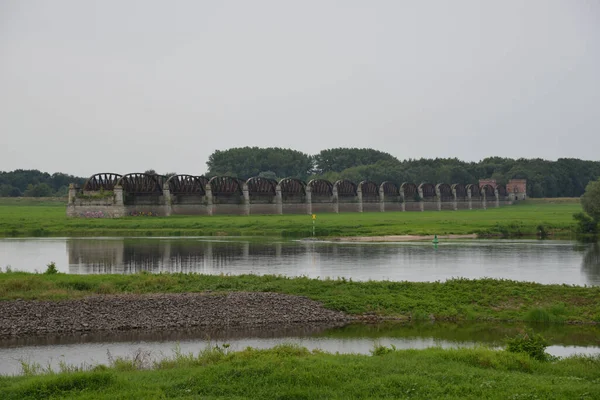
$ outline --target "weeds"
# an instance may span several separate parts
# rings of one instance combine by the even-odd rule
[[[382,345],[376,344],[374,344],[374,347],[370,352],[372,356],[382,356],[397,351],[396,347],[393,344],[388,347]]]
[[[138,348],[131,357],[113,357],[109,350],[107,348],[107,358],[109,362],[109,366],[114,369],[118,371],[129,371],[136,370],[149,369],[153,366],[153,362],[150,351]]]

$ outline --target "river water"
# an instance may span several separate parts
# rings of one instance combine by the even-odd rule
[[[584,285],[600,285],[600,246],[596,244],[580,244],[570,241],[504,240],[478,240],[444,241],[435,246],[428,242],[380,243],[349,243],[314,241],[251,240],[242,238],[224,240],[199,237],[195,238],[56,238],[0,239],[0,267],[41,273],[50,261],[55,262],[59,271],[74,274],[136,273],[141,271],[216,274],[272,274],[321,278],[350,278],[354,280],[441,281],[455,277],[476,278],[491,277],[533,282]],[[202,331],[102,333],[77,336],[62,336],[15,338],[0,341],[0,374],[15,374],[20,372],[20,361],[33,362],[56,369],[62,361],[75,365],[108,364],[110,357],[131,357],[140,351],[152,360],[171,355],[176,347],[185,353],[196,352],[208,346],[226,343],[230,345],[229,350],[240,350],[246,347],[266,348],[285,343],[295,343],[311,349],[317,348],[331,352],[368,354],[375,344],[393,345],[400,349],[410,348],[474,346],[478,345],[501,346],[505,338],[522,330],[525,325],[461,324],[437,324],[332,327],[328,326],[262,327],[257,329],[213,332]],[[600,354],[600,327],[560,326],[535,326],[550,342],[549,353],[560,356],[575,354]]]
[[[475,278],[491,277],[551,284],[600,285],[600,247],[596,244],[581,244],[571,241],[509,240],[478,240],[444,241],[435,246],[428,242],[380,243],[348,243],[313,241],[249,240],[220,240],[200,238],[82,238],[0,239],[0,267],[10,266],[14,270],[43,272],[50,261],[54,261],[59,271],[74,274],[104,274],[109,273],[128,274],[146,271],[154,273],[171,272],[214,274],[275,274],[289,276],[305,276],[317,278],[334,278],[343,277],[359,281],[371,280],[414,281],[443,281],[454,277]]]

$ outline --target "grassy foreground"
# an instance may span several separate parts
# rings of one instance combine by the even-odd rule
[[[312,234],[312,221],[309,215],[225,216],[128,217],[117,219],[91,219],[67,218],[65,214],[66,203],[59,201],[29,201],[25,199],[0,199],[0,236],[201,236],[224,235],[295,237],[306,237]],[[318,214],[316,224],[316,235],[321,236],[367,236],[412,234],[416,235],[451,234],[478,234],[482,236],[497,236],[510,237],[539,234],[540,229],[549,234],[569,234],[574,226],[572,215],[582,210],[578,199],[535,199],[497,209],[477,210],[409,212]]]
[[[142,366],[140,360],[118,360],[109,367],[99,366],[93,370],[83,372],[65,368],[67,372],[17,377],[0,377],[0,394],[3,399],[18,399],[67,398],[71,399],[160,398],[203,399],[242,398],[265,399],[342,399],[399,398],[430,399],[592,399],[600,397],[600,357],[574,357],[548,362],[536,361],[525,354],[479,348],[473,349],[457,349],[395,350],[387,348],[375,348],[372,355],[334,355],[286,345],[267,350],[248,349],[231,353],[222,348],[203,350],[198,356],[180,354],[168,359],[156,362],[147,370],[137,370]]]
[[[38,274],[12,272],[0,274],[0,300],[52,300],[83,297],[95,294],[142,293],[175,293],[212,291],[217,292],[245,291],[262,292],[274,292],[304,296],[322,303],[325,307],[356,315],[365,314],[416,319],[477,320],[516,320],[523,321],[600,323],[600,287],[586,287],[562,285],[547,285],[506,280],[486,279],[475,280],[457,279],[440,282],[399,282],[381,281],[357,282],[346,280],[321,280],[302,277],[291,278],[271,275],[261,276],[254,275],[222,276],[191,274],[174,274],[96,275]]]

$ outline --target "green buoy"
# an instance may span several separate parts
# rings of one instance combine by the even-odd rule
[[[432,243],[437,245],[439,241],[437,237],[437,235],[435,235],[433,240]]]

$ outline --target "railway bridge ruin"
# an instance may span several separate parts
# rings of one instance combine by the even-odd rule
[[[285,178],[278,181],[262,177],[252,177],[245,181],[231,176],[208,177],[183,174],[165,176],[142,173],[131,173],[123,175],[112,173],[101,173],[91,176],[82,187],[70,184],[67,208],[67,217],[116,218],[131,215],[166,216],[175,215],[242,215],[265,214],[308,214],[328,212],[371,212],[482,209],[504,205],[525,198],[525,182],[520,180],[512,180],[505,186],[490,180],[466,185],[443,183],[405,183],[363,181],[358,183],[347,180],[339,180],[333,183],[323,179],[316,179],[306,182],[293,178]]]

